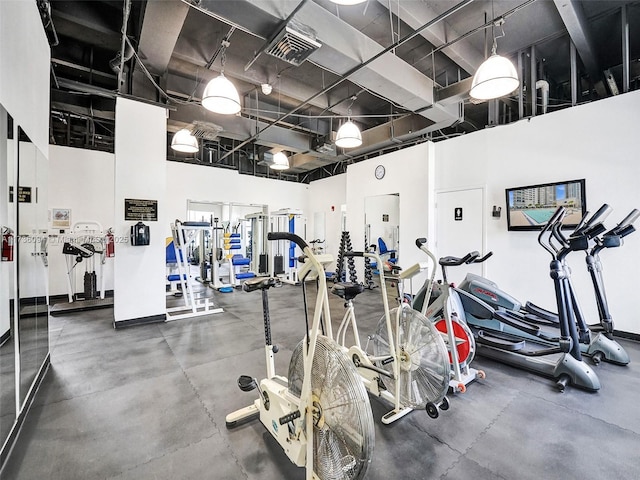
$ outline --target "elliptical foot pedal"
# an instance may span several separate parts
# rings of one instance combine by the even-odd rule
[[[238,386],[242,391],[247,392],[251,391],[257,388],[257,382],[255,378],[245,375],[241,375],[238,379]]]

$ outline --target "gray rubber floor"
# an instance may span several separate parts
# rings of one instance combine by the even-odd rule
[[[235,386],[238,375],[246,374],[261,378],[264,374],[263,332],[260,293],[233,292],[214,296],[225,313],[167,323],[113,330],[111,310],[98,310],[51,318],[51,366],[9,459],[1,475],[2,480],[173,479],[304,479],[304,471],[293,466],[258,420],[229,431],[225,426],[224,415],[252,402],[256,392],[244,393]],[[471,384],[465,394],[450,397],[451,408],[434,421],[423,412],[415,412],[387,427],[379,419],[390,407],[372,397],[376,431],[374,456],[368,479],[617,479],[640,479],[640,344],[620,340],[632,357],[632,364],[626,367],[604,364],[596,368],[603,388],[596,394],[570,388],[563,394],[557,393],[551,381],[480,358],[473,365],[486,371],[487,379]],[[274,340],[281,348],[275,359],[279,372],[285,375],[289,356],[304,332],[301,287],[288,286],[270,291]],[[382,308],[378,289],[365,292],[355,300],[363,342],[374,331]],[[331,301],[334,326],[342,319],[342,301],[333,295]]]

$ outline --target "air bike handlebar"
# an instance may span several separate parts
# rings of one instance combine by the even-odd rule
[[[270,232],[266,235],[268,240],[288,240],[293,242],[297,245],[303,250],[310,247],[308,245],[302,238],[295,234],[287,232]]]

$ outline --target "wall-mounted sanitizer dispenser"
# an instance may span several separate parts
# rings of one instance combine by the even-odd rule
[[[132,246],[148,246],[150,242],[150,231],[149,227],[141,221],[131,227],[130,235],[131,241]]]

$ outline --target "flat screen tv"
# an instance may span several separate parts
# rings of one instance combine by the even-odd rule
[[[563,229],[576,228],[586,211],[585,180],[581,179],[520,187],[506,189],[507,217],[508,231],[530,231],[541,230],[559,206],[564,206],[568,212],[563,222]]]

